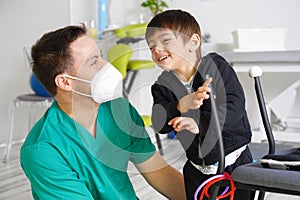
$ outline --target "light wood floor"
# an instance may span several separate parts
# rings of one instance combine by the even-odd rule
[[[19,164],[19,153],[20,145],[14,145],[11,152],[10,161],[5,164],[1,161],[0,164],[0,200],[32,200],[30,184],[23,172]],[[180,171],[181,171],[186,158],[183,150],[179,143],[176,139],[168,139],[163,135],[161,136],[164,150],[164,154],[163,156],[167,162]],[[129,172],[132,182],[137,194],[141,200],[165,200],[166,198],[161,195],[148,185],[141,175],[138,174],[133,166],[129,166]],[[300,197],[267,193],[265,199],[266,200],[300,200]],[[0,154],[2,160],[3,149],[4,148],[0,148]]]

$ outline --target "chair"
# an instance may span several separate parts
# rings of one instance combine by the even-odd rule
[[[4,155],[3,162],[6,163],[9,161],[10,150],[12,146],[14,143],[23,142],[23,139],[22,141],[14,142],[13,140],[14,118],[14,113],[15,109],[26,104],[29,105],[28,124],[28,133],[36,120],[36,108],[39,107],[49,107],[53,101],[54,99],[47,92],[42,85],[41,85],[33,74],[31,74],[30,79],[30,84],[31,88],[34,92],[35,93],[31,93],[19,95],[14,98],[9,104],[9,108],[8,118],[9,116],[8,124],[9,122],[8,127],[9,129],[6,143],[4,151]],[[26,59],[29,65],[30,65],[31,61],[31,58],[28,53],[26,49],[24,47],[24,53],[26,57]]]
[[[13,139],[14,119],[14,110],[19,107],[23,105],[25,103],[29,104],[28,125],[28,132],[29,132],[33,125],[35,121],[35,110],[37,106],[45,107],[49,107],[54,99],[51,97],[43,97],[33,93],[29,93],[31,94],[25,94],[17,96],[14,100],[9,103],[9,130],[7,140],[5,147],[4,154],[3,162],[6,163],[9,161],[10,150],[12,145],[13,145]]]
[[[122,44],[136,43],[142,40],[144,40],[145,32],[146,34],[147,23],[139,23],[137,24],[133,24],[121,27],[115,30],[115,34],[119,40],[117,41],[117,45],[118,44],[124,43]]]
[[[281,193],[293,195],[300,195],[300,175],[299,171],[285,170],[266,168],[263,167],[259,161],[252,163],[248,164],[237,167],[233,172],[231,176],[235,182],[236,187],[240,188],[249,189],[260,191],[258,198],[260,200],[264,199],[265,192]],[[255,66],[249,70],[250,77],[254,78],[255,86],[255,90],[257,98],[261,115],[268,141],[269,149],[268,155],[274,154],[287,155],[291,152],[295,151],[297,148],[286,149],[285,151],[277,153],[275,150],[275,143],[272,131],[267,112],[260,81],[260,76],[262,75],[262,71],[259,67]]]
[[[121,39],[131,38],[144,37],[146,32],[147,24],[148,23],[141,23],[137,24],[133,24],[124,26],[117,29],[115,31],[116,36]]]
[[[133,53],[132,49],[129,45],[125,44],[117,44],[109,48],[107,55],[107,60],[111,63],[119,70],[122,75],[124,79],[124,88],[123,93],[125,98],[127,98],[129,94],[139,70],[156,68],[155,67],[155,65],[152,61],[148,60],[134,59],[130,59]]]
[[[122,74],[124,83],[123,86],[123,96],[130,101],[129,96],[131,92],[133,85],[139,70],[155,68],[155,64],[152,61],[148,60],[132,60],[130,59],[133,53],[132,49],[129,45],[125,44],[117,44],[109,48],[109,49],[107,53],[107,59],[112,65],[116,67],[121,74]],[[141,115],[143,119],[145,126],[146,127],[150,127],[154,130],[158,148],[158,149],[162,155],[163,154],[161,142],[159,135],[160,134],[156,132],[152,126],[151,119],[151,114],[149,115]]]
[[[109,48],[108,52],[107,53],[107,60],[118,69],[118,70],[122,75],[124,80],[125,77],[126,79],[127,71],[127,66],[131,56],[132,56],[133,52],[130,46],[129,46],[125,44],[118,44]]]

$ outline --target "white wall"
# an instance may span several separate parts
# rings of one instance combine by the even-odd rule
[[[300,14],[298,11],[300,7],[300,1],[296,0],[217,0],[190,0],[188,5],[185,1],[173,0],[171,4],[173,7],[185,9],[194,14],[201,25],[203,31],[211,33],[212,37],[212,42],[219,43],[228,43],[232,42],[231,32],[238,28],[288,28],[286,40],[286,49],[300,49],[300,41],[297,37],[300,33],[300,27],[297,22],[300,18]],[[198,6],[190,6],[192,4]]]
[[[286,49],[300,49],[300,41],[298,37],[300,34],[300,26],[298,25],[300,17],[300,13],[298,11],[300,8],[300,0],[215,0],[165,0],[169,6],[169,8],[179,8],[191,12],[200,24],[203,32],[208,32],[211,34],[213,43],[232,43],[232,39],[231,32],[239,28],[288,28],[286,39]],[[110,10],[111,20],[111,24],[123,25],[132,22],[130,21],[138,22],[140,13],[144,13],[146,19],[149,19],[149,14],[148,9],[139,7],[141,0],[128,0],[124,1],[116,0],[111,0],[111,6]]]
[[[25,60],[23,55],[22,48],[30,46],[46,31],[69,24],[69,2],[66,0],[53,0],[49,1],[43,0],[28,0],[24,1],[20,0],[0,0],[0,22],[1,26],[0,49],[1,72],[0,87],[1,98],[0,99],[0,145],[4,140],[8,132],[8,103],[18,95],[25,93],[30,92],[28,81],[30,70],[25,64]],[[21,137],[27,129],[27,110],[20,108],[20,112],[16,112],[15,125],[16,128],[14,133],[17,137]],[[23,117],[17,117],[21,115]]]
[[[70,5],[70,23],[72,24],[81,23],[85,21],[90,22],[90,20],[98,21],[97,20],[97,0],[68,0]]]
[[[29,69],[25,67],[24,57],[21,49],[25,46],[30,46],[45,32],[51,30],[73,23],[89,20],[97,16],[95,7],[97,4],[97,0],[0,0],[0,13],[1,31],[0,44],[1,78],[0,91],[1,95],[0,102],[0,144],[3,143],[8,131],[8,103],[17,95],[31,91],[28,84]],[[288,28],[286,40],[286,49],[300,49],[300,28],[299,24],[300,14],[298,11],[300,7],[300,0],[294,0],[220,0],[165,0],[171,8],[180,8],[191,12],[198,20],[202,28],[203,32],[209,32],[212,37],[212,42],[217,43],[232,43],[231,32],[238,28],[264,28],[268,27],[281,28]],[[110,25],[120,26],[140,21],[140,15],[142,14],[145,20],[150,19],[150,13],[147,9],[140,7],[141,0],[109,0],[110,9]],[[21,110],[20,116],[17,122],[18,129],[14,132],[16,137],[23,137],[26,132],[26,111]]]

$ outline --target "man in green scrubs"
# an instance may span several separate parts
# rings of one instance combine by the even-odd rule
[[[185,199],[184,184],[182,174],[167,164],[156,151],[144,127],[142,119],[128,101],[120,97],[121,92],[119,91],[121,87],[118,83],[122,81],[121,75],[108,63],[104,60],[94,40],[87,36],[85,27],[79,26],[69,26],[44,34],[32,48],[33,72],[51,95],[55,98],[54,102],[32,129],[26,139],[21,149],[20,160],[23,169],[31,184],[33,199],[71,199],[75,200],[92,199],[122,199],[129,200],[137,198],[127,172],[128,163],[132,162],[150,185],[169,199]]]

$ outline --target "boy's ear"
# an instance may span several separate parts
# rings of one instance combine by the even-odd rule
[[[193,34],[189,42],[190,44],[190,49],[189,49],[192,53],[192,51],[196,51],[200,46],[201,42],[201,37],[197,34]]]
[[[62,74],[60,74],[56,76],[55,79],[55,83],[57,87],[63,90],[71,91],[73,87],[73,80],[72,80],[68,78]]]

